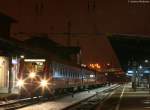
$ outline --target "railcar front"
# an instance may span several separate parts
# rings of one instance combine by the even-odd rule
[[[17,86],[18,86],[20,90],[20,94],[23,96],[27,97],[31,97],[36,96],[43,95],[43,90],[47,87],[49,82],[46,80],[48,79],[47,74],[47,69],[48,71],[47,65],[47,61],[44,59],[22,59],[20,63],[20,70],[19,70]]]

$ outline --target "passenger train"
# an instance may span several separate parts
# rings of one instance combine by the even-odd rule
[[[49,61],[45,59],[20,59],[23,61],[20,61],[20,67],[18,77],[17,85],[20,89],[20,94],[24,96],[28,96],[43,95],[47,94],[48,95],[60,94],[66,92],[70,92],[79,91],[77,90],[92,88],[97,87],[101,85],[105,85],[107,83],[107,79],[104,73],[87,68],[76,65],[71,64],[58,61]]]

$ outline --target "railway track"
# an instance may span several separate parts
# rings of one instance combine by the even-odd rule
[[[68,94],[64,94],[60,96],[55,96],[47,98],[45,98],[41,96],[30,98],[16,99],[17,100],[6,101],[5,103],[1,104],[0,105],[0,110],[16,110],[14,109],[22,108],[28,106],[33,105],[37,103],[41,103],[52,100],[61,98],[72,94],[70,93],[66,93]]]
[[[38,96],[40,97],[27,98],[15,100],[8,102],[7,102],[4,104],[0,104],[0,110],[13,110],[27,106],[42,102],[49,100],[46,98],[41,97],[43,96]]]
[[[38,103],[42,103],[48,101],[55,100],[53,99],[58,99],[64,97],[68,95],[71,95],[69,94],[65,94],[60,96],[47,97],[37,96],[39,97],[27,98],[19,99],[7,102],[3,104],[0,104],[0,110],[14,110],[28,106],[33,105]]]
[[[96,94],[91,97],[90,97],[79,102],[64,109],[62,110],[94,110],[94,109],[98,104],[102,103],[110,97],[115,89],[121,86],[118,86],[120,85],[113,87],[105,90],[101,92],[96,92]]]
[[[17,100],[6,101],[5,103],[1,104],[0,105],[0,110],[14,110],[20,108],[22,108],[28,106],[33,105],[37,103],[42,103],[48,101],[55,100],[53,99],[58,99],[64,97],[68,95],[70,95],[70,93],[66,93],[68,94],[58,95],[60,96],[46,97],[40,96],[29,98],[15,99]]]

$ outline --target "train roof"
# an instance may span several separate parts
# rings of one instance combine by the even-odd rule
[[[104,73],[104,71],[97,71],[97,70],[86,67],[82,67],[80,64],[76,64],[65,60],[57,59],[57,58],[52,61],[57,62],[65,65],[72,66],[77,68],[81,68],[86,70],[91,71],[102,73]]]

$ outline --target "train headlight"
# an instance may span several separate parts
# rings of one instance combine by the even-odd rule
[[[41,80],[40,85],[42,87],[47,87],[48,85],[48,81],[46,80]]]
[[[29,75],[29,78],[35,78],[36,74],[35,72],[31,72]]]
[[[23,87],[24,85],[24,80],[21,79],[17,81],[17,86],[19,87]]]

